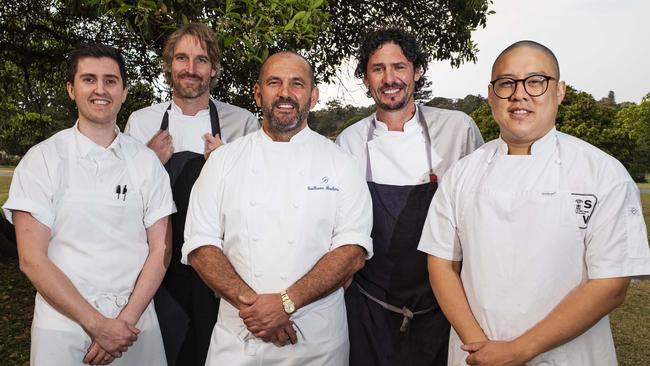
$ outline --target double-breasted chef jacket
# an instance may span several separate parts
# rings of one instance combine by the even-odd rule
[[[491,141],[452,167],[445,177],[432,203],[418,249],[444,259],[463,262],[461,278],[468,301],[474,316],[490,340],[511,340],[519,336],[546,317],[567,294],[590,279],[639,276],[650,274],[650,254],[638,189],[623,166],[615,159],[586,142],[553,129],[532,145],[530,155],[509,155],[506,143],[500,139]],[[604,316],[598,323],[572,341],[537,356],[527,365],[585,366],[617,364],[608,317]],[[466,354],[460,350],[461,341],[452,330],[450,341],[450,365],[464,365]]]
[[[260,128],[256,117],[246,110],[211,98],[207,108],[199,111],[194,115],[184,115],[179,106],[172,101],[153,105],[134,112],[130,116],[125,129],[126,133],[146,144],[160,129],[167,129],[172,137],[174,153],[164,166],[170,176],[173,197],[178,209],[177,213],[172,216],[172,259],[164,279],[154,298],[169,366],[204,366],[212,331],[217,318],[219,303],[219,299],[191,267],[182,265],[180,261],[186,215],[191,189],[204,164],[204,133],[219,134],[223,143],[227,143]]]
[[[146,229],[158,220],[175,212],[167,174],[153,152],[131,137],[119,133],[109,147],[105,148],[96,144],[79,132],[77,124],[32,147],[20,162],[14,172],[8,199],[3,208],[6,216],[11,219],[11,210],[26,211],[52,231],[47,256],[70,280],[83,297],[106,317],[115,318],[126,304],[149,252]],[[53,308],[41,295],[37,293],[32,328],[31,361],[33,365],[80,365],[92,341],[81,326]],[[166,365],[160,332],[153,304],[149,304],[136,326],[141,331],[138,341],[112,365]]]
[[[450,325],[437,304],[429,283],[426,254],[418,251],[417,247],[430,202],[437,189],[437,179],[442,178],[451,164],[470,153],[483,143],[479,130],[471,118],[462,112],[418,105],[412,118],[404,124],[403,131],[389,131],[386,124],[376,119],[374,114],[350,126],[338,136],[337,143],[357,158],[361,172],[365,172],[373,203],[373,228],[372,232],[374,256],[355,276],[353,285],[345,292],[350,338],[350,365],[446,365]]]
[[[182,261],[187,264],[187,254],[204,245],[214,245],[222,250],[241,278],[257,293],[277,293],[288,288],[302,277],[328,252],[346,244],[358,245],[364,248],[369,258],[373,254],[370,236],[372,221],[371,202],[367,187],[351,156],[330,141],[306,127],[286,142],[274,142],[262,129],[224,146],[212,153],[193,189],[187,218]],[[235,308],[227,302],[222,302],[214,331],[206,365],[347,365],[349,348],[343,290],[339,290],[298,310],[291,317],[298,335],[297,344],[280,347],[264,342],[250,334]]]

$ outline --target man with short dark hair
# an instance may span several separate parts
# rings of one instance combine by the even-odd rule
[[[174,198],[179,212],[172,216],[173,234],[172,262],[155,300],[169,364],[183,366],[203,366],[209,345],[211,332],[217,317],[219,299],[201,280],[191,268],[180,264],[181,248],[190,190],[209,154],[224,142],[230,142],[259,128],[259,122],[249,111],[210,98],[210,90],[216,86],[221,67],[219,46],[213,30],[204,24],[189,23],[171,34],[167,40],[162,55],[165,78],[172,88],[172,98],[170,102],[159,103],[135,112],[129,118],[125,131],[154,150],[170,175]]]
[[[488,100],[501,137],[486,144],[451,168],[432,202],[418,249],[428,253],[431,284],[441,307],[454,328],[450,338],[450,365],[618,365],[607,314],[623,302],[631,277],[650,275],[650,255],[638,188],[622,165],[614,158],[584,141],[557,131],[554,127],[558,108],[565,94],[565,82],[561,81],[557,59],[547,47],[532,41],[520,41],[510,46],[497,57],[492,69],[492,80],[488,86]]]
[[[355,74],[362,79],[377,108],[375,113],[344,130],[337,139],[337,143],[357,157],[360,171],[364,173],[372,196],[374,223],[372,233],[375,255],[354,278],[354,282],[346,292],[351,346],[350,365],[446,365],[449,324],[438,307],[429,285],[425,254],[416,250],[429,203],[437,188],[438,180],[443,177],[449,166],[481,145],[483,141],[476,125],[469,116],[461,112],[429,107],[416,104],[414,94],[423,84],[428,58],[413,35],[401,29],[389,28],[370,32],[359,47],[358,62]]]
[[[291,52],[280,52],[269,57],[263,64],[254,91],[256,101],[263,113],[262,129],[220,148],[212,154],[192,191],[183,247],[183,261],[192,265],[211,288],[223,296],[206,365],[296,365],[343,366],[348,364],[348,335],[342,284],[364,264],[364,258],[373,255],[370,236],[371,206],[368,191],[352,157],[330,141],[307,127],[307,115],[318,99],[318,90],[314,84],[311,66],[302,56]]]
[[[161,282],[168,262],[170,231],[168,216],[175,211],[167,174],[153,152],[136,140],[120,133],[116,125],[117,115],[127,95],[125,66],[121,56],[114,48],[102,45],[87,45],[70,52],[67,92],[78,108],[78,119],[74,127],[61,131],[30,149],[15,169],[8,198],[3,208],[7,217],[15,224],[20,267],[37,290],[32,328],[30,363],[34,365],[166,365],[160,330],[151,299]]]

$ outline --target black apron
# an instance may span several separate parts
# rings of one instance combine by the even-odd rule
[[[171,262],[161,285],[154,298],[155,307],[160,325],[168,366],[182,366],[205,365],[211,334],[217,319],[219,300],[214,293],[201,279],[191,266],[181,264],[181,250],[184,240],[184,228],[191,190],[205,162],[204,155],[188,151],[184,151],[173,154],[165,166],[170,178],[173,196],[178,212],[172,215],[172,253]],[[220,133],[219,118],[215,104],[210,100],[209,105],[210,111],[211,131],[213,135]],[[168,129],[168,111],[171,107],[171,102],[162,119],[160,130]]]
[[[374,255],[355,276],[353,284],[348,288],[345,295],[349,329],[350,347],[350,365],[397,365],[401,366],[430,365],[446,366],[450,325],[437,304],[429,283],[426,253],[420,252],[417,248],[430,203],[437,188],[437,178],[432,172],[430,149],[427,149],[430,170],[430,183],[407,186],[397,186],[368,182],[373,205],[373,225],[372,234]],[[424,129],[428,131],[424,117],[420,111],[418,118]],[[372,140],[373,128],[369,132],[368,141]],[[427,133],[427,147],[431,146],[430,138]]]

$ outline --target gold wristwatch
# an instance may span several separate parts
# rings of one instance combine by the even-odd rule
[[[286,314],[290,315],[293,314],[296,310],[295,304],[293,302],[289,297],[286,291],[281,291],[280,293],[282,301],[283,308]]]

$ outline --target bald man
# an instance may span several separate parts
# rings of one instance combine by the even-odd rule
[[[222,147],[212,153],[192,191],[186,225],[182,261],[190,264],[213,290],[221,294],[223,300],[213,334],[206,365],[347,365],[349,350],[347,322],[342,286],[364,263],[364,259],[373,255],[370,234],[372,215],[370,194],[353,158],[329,140],[313,132],[307,125],[307,114],[318,100],[318,90],[314,84],[312,68],[302,56],[288,51],[270,56],[264,63],[254,90],[255,99],[263,114],[262,129]]]
[[[565,94],[565,83],[561,81],[557,59],[547,47],[532,41],[520,41],[505,49],[495,61],[488,90],[488,100],[501,137],[488,143],[458,163],[448,172],[432,202],[418,249],[429,254],[430,281],[434,292],[453,329],[450,339],[449,365],[618,365],[607,315],[623,302],[631,277],[649,275],[650,255],[638,188],[622,165],[614,158],[586,142],[557,131],[554,126],[558,108]]]

